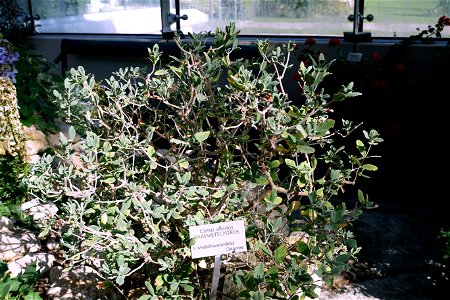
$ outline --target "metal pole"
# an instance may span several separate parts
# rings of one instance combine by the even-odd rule
[[[221,263],[222,263],[221,255],[216,255],[215,258],[213,273],[213,275],[211,287],[210,298],[209,300],[216,300],[218,287],[220,276]]]
[[[26,1],[28,2],[28,13],[29,11],[31,25],[33,29],[33,32],[35,32],[35,21],[34,23],[35,18],[33,14],[33,9],[31,0]]]
[[[176,16],[180,16],[180,0],[175,0],[175,4]],[[176,23],[176,28],[178,32],[179,32],[181,28],[180,27],[180,18],[177,18]]]
[[[359,13],[358,18],[359,16],[359,21],[358,32],[363,32],[363,26],[364,8],[364,0],[358,0],[359,4]]]
[[[359,29],[359,0],[354,0],[354,12],[353,29],[353,34],[356,35],[356,34]]]

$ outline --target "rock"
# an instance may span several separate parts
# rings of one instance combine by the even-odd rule
[[[8,218],[4,216],[1,216],[0,219],[0,233],[8,233],[12,232],[13,228],[13,222]]]
[[[109,299],[113,300],[118,299],[123,299],[124,297],[111,287],[107,287],[105,284],[105,280],[92,268],[88,266],[77,265],[72,267],[74,268],[64,269],[59,266],[51,268],[49,276],[51,286],[47,292],[47,296],[51,299],[57,300],[72,299],[94,300],[101,299]]]
[[[23,132],[25,136],[25,146],[27,154],[31,157],[45,150],[49,147],[45,134],[42,131],[38,130],[34,125],[30,127],[24,127]]]
[[[70,125],[67,124],[60,120],[55,120],[55,124],[60,128],[60,132],[54,134],[50,134],[47,138],[49,145],[56,148],[60,146],[61,146],[60,137],[60,133],[62,133],[67,139],[69,136],[69,131]],[[78,143],[80,140],[80,136],[76,133],[73,143]]]
[[[35,234],[30,231],[24,230],[23,231],[7,232],[2,232],[0,239],[0,259],[6,261],[13,261],[18,259],[29,253],[38,252],[40,249],[40,244]]]
[[[32,216],[34,221],[40,221],[46,219],[51,218],[55,216],[58,210],[57,206],[52,202],[48,202],[44,204],[37,203],[39,204],[35,205],[34,205],[28,208],[26,208],[27,206],[22,205],[21,207],[26,213],[27,214]],[[28,201],[27,203],[23,203],[25,204],[29,203]]]
[[[8,264],[8,268],[11,273],[11,277],[15,277],[23,272],[27,266],[36,261],[37,265],[37,270],[41,271],[41,274],[49,270],[53,265],[56,259],[54,255],[47,253],[30,253],[19,259],[12,262]]]
[[[241,285],[238,285],[233,281],[232,276],[231,274],[226,274],[224,278],[223,288],[222,292],[223,294],[228,296],[230,295],[234,297],[238,297],[236,296],[241,292],[245,290],[245,286]]]
[[[53,251],[61,249],[61,243],[59,242],[54,238],[49,238],[48,240],[47,238],[46,245],[48,250]]]

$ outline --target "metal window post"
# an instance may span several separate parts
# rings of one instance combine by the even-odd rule
[[[175,32],[179,33],[181,37],[182,35],[180,23],[180,20],[187,20],[188,16],[186,15],[180,16],[180,0],[175,0],[175,14],[170,12],[170,0],[160,0],[161,14],[162,29],[162,33],[164,38],[173,38]],[[172,23],[176,23],[176,31],[172,30],[171,27]]]
[[[370,42],[372,39],[370,32],[363,32],[363,20],[366,19],[370,22],[374,19],[374,15],[370,14],[364,17],[364,0],[354,0],[354,13],[348,16],[348,20],[353,22],[353,32],[344,32],[344,41],[349,42],[353,42],[353,51],[356,52],[356,43],[363,42]]]

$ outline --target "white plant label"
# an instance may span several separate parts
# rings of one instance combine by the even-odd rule
[[[350,52],[349,52],[347,57],[347,61],[352,62],[360,62],[362,58],[362,53]]]
[[[189,227],[190,238],[195,239],[195,243],[191,247],[192,259],[198,258],[233,253],[243,252],[247,251],[244,220],[238,220],[237,221],[233,221],[210,224],[194,226]]]

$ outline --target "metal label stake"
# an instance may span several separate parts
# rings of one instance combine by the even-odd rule
[[[212,282],[211,287],[210,300],[216,300],[217,297],[218,283],[219,285],[220,273],[221,264],[222,260],[221,255],[215,255],[215,260],[214,265]]]

